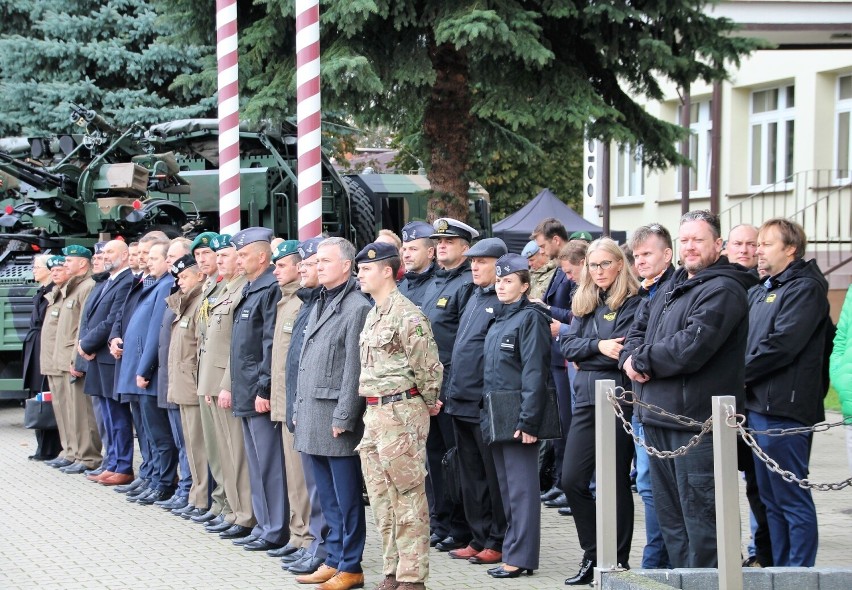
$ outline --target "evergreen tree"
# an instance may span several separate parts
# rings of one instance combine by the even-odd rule
[[[465,216],[468,181],[483,172],[489,159],[543,154],[561,141],[576,141],[583,128],[592,137],[643,146],[643,162],[651,169],[684,162],[675,145],[687,132],[644,111],[630,95],[661,99],[663,80],[685,87],[698,80],[710,82],[725,78],[727,67],[758,46],[756,41],[729,35],[735,26],[728,20],[707,16],[704,0],[619,0],[586,2],[546,0],[324,0],[321,4],[322,89],[325,108],[347,113],[359,124],[383,124],[400,132],[408,149],[424,159],[433,190],[432,214]],[[295,41],[293,0],[266,0],[239,3],[241,83],[246,97],[244,114],[251,118],[282,118],[295,113]],[[169,0],[168,5],[175,19],[195,28],[194,42],[213,42],[212,9],[193,0]],[[216,82],[210,73],[182,76],[177,84],[185,89]]]
[[[167,43],[165,37],[176,32],[171,23],[158,14],[150,1],[141,0],[0,0],[0,100],[0,135],[35,135],[69,131],[69,101],[97,111],[120,129],[137,121],[150,124],[178,118],[215,115],[215,99],[189,87],[176,94],[168,88],[177,76],[202,70],[198,62],[213,51],[211,47]]]

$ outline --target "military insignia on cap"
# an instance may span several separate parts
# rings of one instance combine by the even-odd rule
[[[376,256],[376,252],[374,249],[370,249],[367,253],[367,257],[371,259],[374,259]]]
[[[207,237],[202,237],[201,239],[201,243],[206,244],[210,243]]]
[[[219,248],[219,240],[218,238],[214,238],[211,242],[211,244],[212,248],[217,249]]]
[[[402,234],[402,238],[404,242],[405,242],[409,241],[409,235],[407,231],[403,229]],[[414,233],[412,233],[411,239],[415,239],[414,237]]]
[[[437,231],[443,233],[447,231],[449,227],[449,226],[448,222],[444,219],[440,219],[442,220],[439,220],[436,227]]]
[[[239,238],[236,243],[241,246],[244,245],[245,239],[245,234],[241,234],[239,237]]]

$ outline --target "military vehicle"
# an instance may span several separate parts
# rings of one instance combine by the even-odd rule
[[[218,160],[218,122],[214,119],[180,120],[147,127],[136,124],[120,131],[94,111],[72,104],[70,118],[73,131],[60,136],[0,139],[0,397],[24,397],[21,387],[21,340],[26,332],[35,288],[31,272],[32,258],[39,253],[52,253],[71,243],[91,246],[97,241],[121,236],[129,243],[151,229],[161,229],[171,236],[193,236],[203,231],[218,229],[219,201]],[[426,219],[425,176],[381,174],[362,182],[367,175],[340,176],[324,155],[322,165],[322,227],[325,234],[345,237],[360,247],[372,240],[378,229],[385,227],[398,232],[411,219]],[[295,126],[285,123],[275,126],[240,128],[241,227],[266,226],[280,237],[298,237],[297,159],[297,138]],[[471,223],[488,234],[491,226],[487,195],[474,191],[471,196]]]

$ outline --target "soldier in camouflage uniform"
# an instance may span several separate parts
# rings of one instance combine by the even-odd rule
[[[400,264],[398,252],[388,244],[374,243],[365,247],[355,259],[359,266],[358,277],[362,291],[371,295],[377,304],[369,313],[360,337],[361,354],[360,395],[367,398],[364,435],[358,447],[366,485],[378,530],[382,538],[384,579],[376,590],[407,590],[424,589],[428,573],[429,537],[429,516],[425,486],[426,441],[429,428],[429,416],[437,414],[441,406],[438,396],[443,375],[443,369],[429,321],[421,311],[398,291],[394,280]]]

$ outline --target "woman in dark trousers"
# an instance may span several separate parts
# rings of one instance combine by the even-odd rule
[[[543,419],[548,386],[550,382],[550,319],[543,307],[529,302],[527,294],[531,285],[527,259],[517,254],[508,254],[498,259],[496,267],[496,292],[502,307],[495,309],[495,319],[486,336],[484,348],[484,392],[517,391],[521,398],[521,406],[514,434],[515,442],[491,444],[507,525],[503,546],[503,564],[487,571],[493,578],[515,578],[526,572],[529,576],[539,567],[541,510],[538,471],[538,434]],[[483,410],[481,424],[486,440],[490,440],[489,416]]]
[[[572,509],[580,545],[584,552],[578,573],[564,581],[566,585],[584,585],[592,582],[596,560],[596,508],[590,485],[595,473],[595,381],[600,380],[614,380],[616,385],[630,389],[630,380],[618,369],[618,357],[640,300],[637,296],[639,286],[621,249],[616,242],[608,238],[602,238],[589,244],[585,265],[580,277],[579,288],[572,301],[573,320],[568,335],[560,344],[567,361],[575,363],[577,372],[574,382],[574,403],[572,425],[568,438],[563,468],[563,487]],[[618,423],[616,432],[617,558],[622,567],[627,567],[633,532],[633,503],[630,478],[634,442]],[[626,405],[623,409],[627,421],[631,418],[632,408]],[[620,420],[612,413],[611,420]]]
[[[32,271],[34,278],[39,285],[33,298],[33,304],[28,331],[23,342],[23,386],[33,395],[46,389],[47,381],[40,371],[41,329],[47,306],[44,296],[51,291],[54,286],[50,279],[50,274],[46,265],[47,255],[39,255],[34,258]],[[44,430],[36,429],[37,450],[34,454],[29,456],[29,460],[43,461],[55,459],[61,449],[58,430],[54,429]]]

